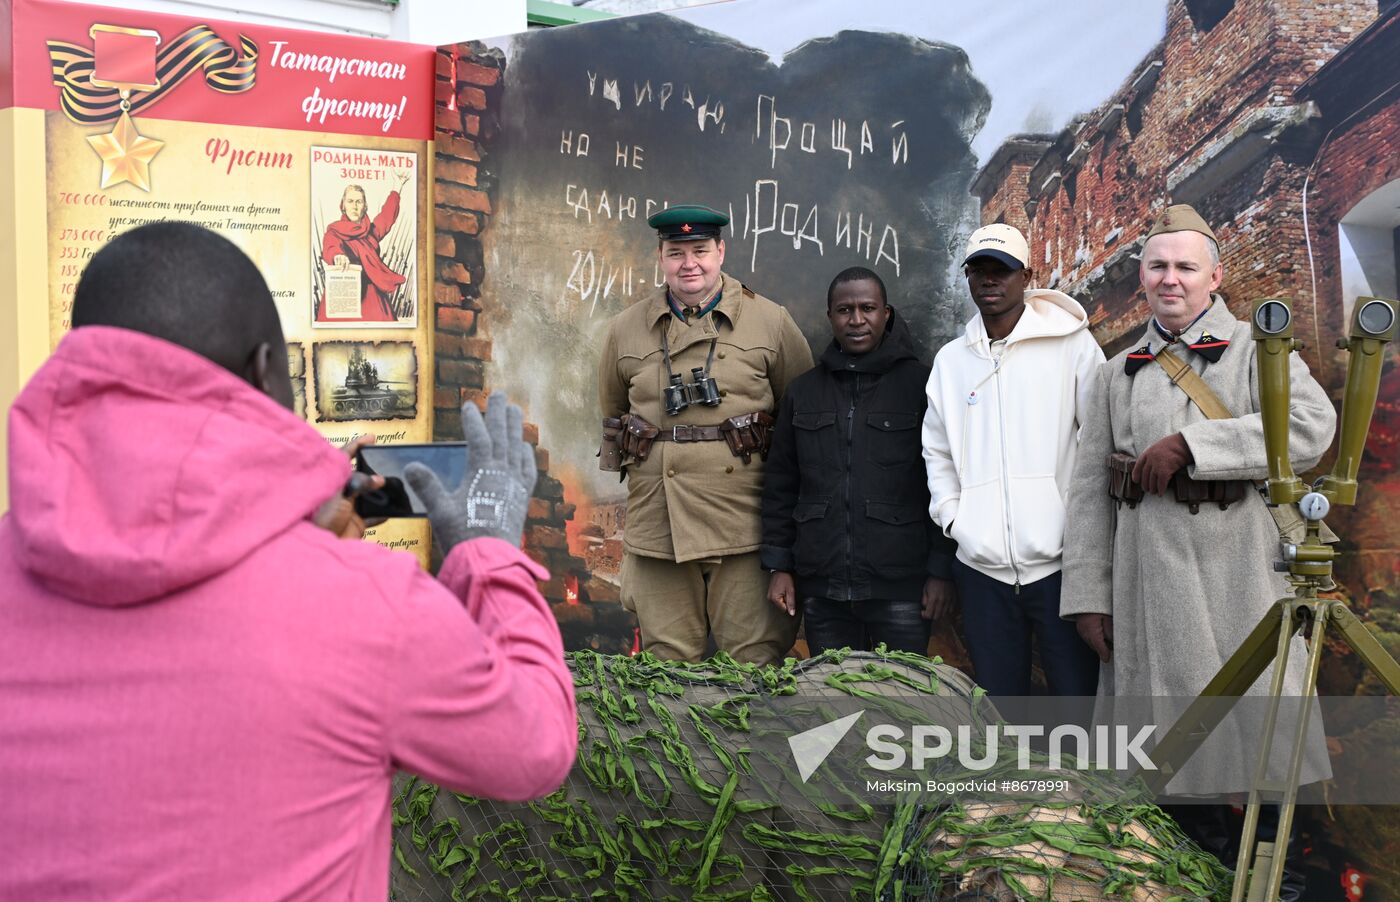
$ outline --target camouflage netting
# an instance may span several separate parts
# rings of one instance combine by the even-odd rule
[[[434,900],[694,899],[698,900],[939,899],[1222,899],[1229,896],[1229,876],[1214,859],[1189,843],[1162,811],[1105,782],[1090,794],[1109,803],[1090,803],[1077,793],[1045,794],[1025,802],[986,801],[909,791],[890,804],[870,804],[819,773],[807,785],[790,777],[794,767],[771,711],[799,722],[786,736],[820,722],[824,705],[855,699],[894,718],[915,699],[945,708],[948,723],[981,724],[996,713],[968,678],[938,661],[911,654],[833,652],[778,668],[756,668],[721,657],[696,665],[660,661],[648,655],[616,657],[571,653],[581,731],[578,760],[563,789],[540,801],[520,805],[477,801],[410,778],[402,780],[395,801],[395,860],[391,897],[399,902]],[[915,715],[927,721],[930,705],[920,704]]]

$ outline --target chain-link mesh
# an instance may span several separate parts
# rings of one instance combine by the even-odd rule
[[[895,717],[911,697],[945,707],[950,722],[979,724],[996,716],[969,678],[935,659],[895,652],[832,652],[772,669],[739,664],[723,656],[697,665],[581,652],[568,656],[576,687],[581,736],[577,763],[561,790],[528,805],[482,802],[403,777],[396,799],[392,898],[398,902],[437,900],[693,899],[697,900],[954,899],[1216,899],[1228,896],[1229,876],[1214,859],[1187,842],[1173,821],[1151,804],[1135,803],[1114,786],[1099,785],[1091,796],[1113,802],[1095,805],[1069,792],[1032,801],[985,802],[901,792],[891,804],[872,803],[832,780],[792,780],[793,758],[771,752],[783,748],[781,723],[750,713],[777,699],[792,716],[819,712],[824,701],[853,698]]]

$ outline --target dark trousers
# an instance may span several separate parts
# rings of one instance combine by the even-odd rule
[[[992,578],[954,559],[953,573],[963,614],[965,636],[977,683],[993,696],[1011,697],[1031,695],[1031,641],[1034,634],[1050,694],[1066,696],[1094,696],[1097,692],[1099,664],[1097,656],[1079,636],[1074,623],[1059,619],[1061,576],[1058,572],[1017,589]]]
[[[922,617],[922,606],[920,601],[868,600],[845,601],[816,597],[803,599],[803,626],[810,654],[815,655],[829,649],[850,648],[857,650],[872,650],[882,642],[888,649],[927,654],[930,632],[930,622]]]

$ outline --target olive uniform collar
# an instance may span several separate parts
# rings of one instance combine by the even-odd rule
[[[717,288],[715,294],[702,305],[695,307],[687,307],[680,304],[673,295],[667,292],[667,301],[673,315],[683,318],[688,318],[688,311],[694,310],[694,315],[696,319],[704,316],[711,312],[721,301],[723,297],[722,288]]]
[[[736,326],[742,312],[744,298],[753,296],[753,292],[737,280],[721,272],[721,280],[718,292],[718,301],[711,300],[706,306],[711,309],[688,321],[680,320],[688,325],[693,325],[701,322],[707,317],[717,315],[727,321],[731,328]],[[653,295],[649,302],[650,306],[647,315],[647,325],[653,328],[659,320],[668,315],[675,317],[675,313],[670,302],[669,289],[664,286]]]

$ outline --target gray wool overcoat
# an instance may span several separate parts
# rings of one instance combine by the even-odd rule
[[[1087,611],[1113,615],[1113,657],[1101,670],[1100,696],[1135,697],[1152,706],[1162,731],[1172,724],[1185,702],[1198,694],[1276,601],[1291,594],[1285,579],[1271,567],[1279,557],[1279,532],[1260,494],[1252,490],[1225,511],[1207,503],[1194,515],[1168,491],[1162,496],[1149,495],[1133,509],[1109,499],[1106,459],[1112,451],[1140,454],[1159,439],[1180,431],[1194,456],[1188,475],[1197,480],[1260,480],[1268,477],[1251,326],[1235,319],[1218,295],[1209,309],[1172,348],[1174,355],[1190,363],[1236,418],[1210,421],[1154,360],[1128,374],[1127,355],[1147,346],[1154,354],[1167,343],[1150,324],[1132,350],[1118,354],[1101,366],[1093,389],[1069,497],[1060,614],[1066,619]],[[1227,721],[1168,786],[1172,793],[1195,794],[1247,791],[1254,772],[1261,704],[1252,701],[1244,719]],[[1336,419],[1333,405],[1296,352],[1291,357],[1290,457],[1299,473],[1315,466],[1332,441]],[[1314,729],[1300,782],[1305,784],[1331,776],[1320,734]],[[1300,695],[1306,651],[1302,638],[1294,638],[1284,693]],[[1216,363],[1184,346],[1200,342],[1203,335],[1229,343]],[[1292,734],[1279,734],[1272,759],[1280,768]],[[1272,667],[1250,689],[1251,696],[1268,695]]]

